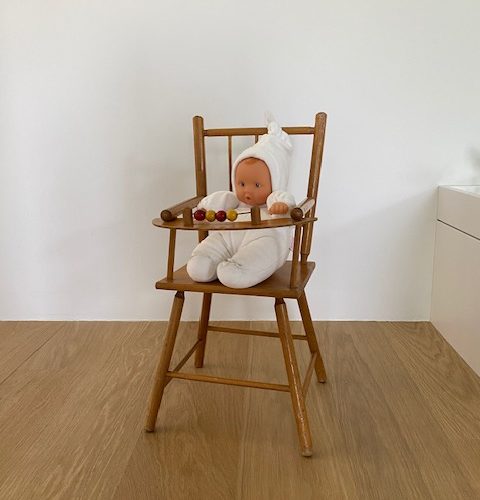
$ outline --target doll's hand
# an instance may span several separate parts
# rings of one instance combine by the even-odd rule
[[[287,204],[282,202],[274,202],[268,210],[269,214],[285,214],[288,212],[288,208],[289,208]]]
[[[217,211],[222,210],[233,208],[237,208],[239,202],[237,198],[233,192],[227,191],[217,191],[203,198],[197,206],[198,209],[211,210]]]

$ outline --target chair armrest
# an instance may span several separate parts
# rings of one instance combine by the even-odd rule
[[[299,205],[291,209],[290,216],[293,220],[298,221],[302,220],[310,209],[315,205],[315,198],[306,198],[301,201]]]
[[[189,208],[191,209],[197,206],[199,202],[203,199],[203,196],[195,196],[166,209],[162,210],[160,216],[164,222],[168,222],[173,220],[181,213],[182,213],[185,208]]]

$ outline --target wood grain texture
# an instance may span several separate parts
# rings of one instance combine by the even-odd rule
[[[142,426],[154,370],[167,324],[98,322],[44,323],[0,323],[0,346],[9,345],[7,361],[11,373],[0,385],[0,498],[10,500],[40,498],[73,499],[265,499],[390,499],[475,500],[480,498],[480,420],[480,380],[429,323],[313,322],[329,376],[327,384],[319,384],[313,377],[306,401],[315,454],[307,461],[296,452],[297,434],[292,418],[290,397],[286,393],[174,380],[166,387],[155,434],[144,434]],[[211,334],[204,368],[195,369],[193,357],[185,364],[185,371],[287,384],[280,343],[275,337]],[[198,322],[180,324],[172,366],[176,365],[197,338]],[[277,328],[274,322],[233,322],[213,324],[275,332]],[[311,355],[307,342],[294,341],[302,379]],[[302,334],[301,323],[291,322],[292,334]],[[28,350],[25,339],[31,340],[32,348]],[[287,300],[287,308],[298,306]]]
[[[164,325],[141,323],[116,323],[72,322],[62,328],[33,356],[0,385],[0,426],[1,442],[0,465],[0,498],[109,498],[113,494],[116,476],[122,473],[142,428],[138,410],[144,411],[155,360],[152,351],[159,352]]]
[[[31,321],[27,322],[11,321],[0,322],[0,383],[7,379],[18,367],[24,363],[53,336],[64,326],[61,322],[45,322]]]

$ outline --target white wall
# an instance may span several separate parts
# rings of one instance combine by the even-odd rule
[[[316,232],[312,256],[318,266],[308,291],[315,319],[423,320],[429,318],[435,214],[435,187],[439,184],[480,182],[479,3],[473,0],[407,1],[215,1],[28,1],[0,0],[0,319],[166,319],[172,294],[154,291],[153,282],[165,274],[167,234],[149,224],[162,208],[194,194],[191,116],[204,114],[207,127],[261,125],[266,108],[286,125],[311,124],[316,111],[326,111],[329,117]],[[213,307],[213,318],[273,318],[270,300],[218,298]],[[306,142],[298,144],[293,191],[300,198],[304,195]],[[208,154],[223,175],[227,159],[218,152],[222,141],[214,140]],[[197,317],[199,297],[187,298],[185,319]],[[210,190],[223,188],[224,176],[210,178]],[[179,240],[193,245],[192,235],[180,234]],[[177,261],[188,256],[184,245]]]

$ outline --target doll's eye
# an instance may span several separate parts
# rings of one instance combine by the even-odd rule
[[[245,185],[246,184],[242,181],[240,181],[240,186],[244,187]]]
[[[255,184],[258,189],[260,187],[260,183],[256,182],[258,183]]]

